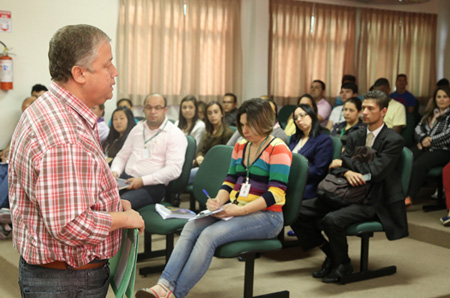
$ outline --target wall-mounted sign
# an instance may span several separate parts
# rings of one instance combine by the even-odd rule
[[[11,18],[11,12],[9,11],[4,11],[0,10],[0,30],[3,32],[11,32],[12,23]]]

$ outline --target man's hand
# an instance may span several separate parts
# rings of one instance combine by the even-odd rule
[[[329,169],[337,168],[342,167],[342,160],[340,159],[334,159],[331,163],[329,167]]]
[[[125,200],[121,199],[122,204],[123,208],[123,211],[131,210],[132,209],[131,204],[128,200]]]
[[[119,178],[119,174],[117,172],[113,171],[112,174],[115,179]]]
[[[423,148],[422,144],[420,142],[418,143],[417,144],[417,148],[420,150],[424,149]]]
[[[364,179],[362,178],[362,174],[360,173],[355,172],[348,170],[350,171],[348,171],[344,173],[344,177],[346,178],[350,185],[354,186],[363,185],[366,183]]]
[[[122,228],[125,228],[130,229],[135,228],[139,229],[140,234],[141,233],[143,232],[145,228],[145,224],[143,219],[141,215],[136,211],[132,209],[124,211],[124,215],[126,215],[127,220],[127,224]]]
[[[141,177],[132,177],[134,178],[129,178],[126,182],[131,184],[127,187],[127,190],[138,189],[142,187],[143,185],[143,181]]]

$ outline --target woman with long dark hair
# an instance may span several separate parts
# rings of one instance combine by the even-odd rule
[[[414,198],[418,193],[424,182],[431,168],[441,166],[445,166],[450,160],[450,88],[447,86],[442,86],[437,88],[434,94],[432,103],[426,112],[424,116],[415,129],[415,137],[417,144],[411,148],[414,158],[413,166],[409,186],[408,195],[405,201],[405,206],[410,206]]]
[[[317,115],[309,105],[303,104],[299,104],[297,108],[294,111],[293,118],[296,125],[296,131],[294,135],[292,135],[289,143],[289,147],[293,153],[299,153],[305,156],[309,162],[309,171],[307,183],[304,194],[304,199],[310,199],[316,197],[316,192],[319,182],[325,177],[328,172],[328,167],[332,161],[333,149],[332,140],[327,134],[322,131]]]
[[[111,117],[112,125],[110,131],[106,139],[102,144],[105,155],[109,164],[110,164],[122,147],[128,135],[131,130],[136,124],[133,113],[130,109],[125,106],[121,106],[115,109]]]
[[[197,149],[205,133],[205,123],[199,119],[198,112],[198,103],[196,98],[191,95],[186,95],[182,100],[180,104],[179,120],[175,122],[175,126],[179,127],[185,135],[189,135],[193,137],[196,141]]]
[[[216,145],[221,144],[225,145],[231,137],[233,135],[233,131],[229,128],[224,119],[224,114],[223,109],[220,103],[216,101],[211,101],[213,102],[208,103],[206,109],[206,120],[205,118],[206,131],[205,135],[199,146],[197,154],[194,162],[194,166],[197,167],[201,164],[205,156],[209,149]]]

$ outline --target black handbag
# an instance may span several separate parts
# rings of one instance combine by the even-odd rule
[[[369,181],[362,185],[355,186],[351,186],[345,177],[332,174],[328,174],[318,185],[317,194],[320,200],[331,207],[336,208],[344,207],[354,203],[360,204],[367,203],[367,198],[371,188],[371,182]],[[376,152],[375,150],[369,147],[360,146],[355,148],[355,151],[352,158],[362,162],[368,162],[372,161]]]

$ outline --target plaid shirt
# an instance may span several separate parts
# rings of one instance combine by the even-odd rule
[[[109,232],[113,221],[108,212],[123,211],[117,185],[107,164],[99,142],[96,117],[84,103],[54,82],[49,91],[36,100],[23,114],[17,126],[12,139],[9,169],[9,193],[13,227],[13,245],[28,264],[43,264],[55,261],[64,261],[70,265],[77,267],[88,263],[95,258],[106,259],[115,255],[121,243],[121,230]]]

